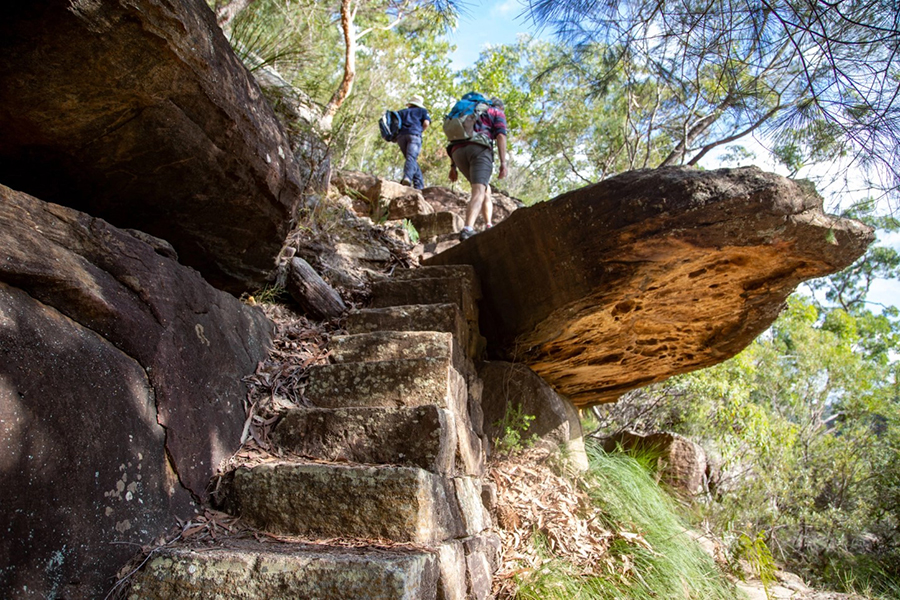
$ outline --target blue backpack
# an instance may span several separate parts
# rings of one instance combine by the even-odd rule
[[[469,92],[456,102],[449,113],[443,118],[443,130],[448,140],[452,142],[461,141],[471,141],[490,146],[492,141],[489,136],[483,133],[475,133],[474,126],[476,122],[485,111],[493,104],[481,94],[476,92]]]
[[[402,125],[401,117],[398,111],[387,110],[378,122],[381,136],[386,142],[394,142],[397,138]]]

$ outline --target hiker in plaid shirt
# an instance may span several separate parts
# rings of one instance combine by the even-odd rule
[[[503,179],[507,174],[507,126],[503,102],[498,98],[491,98],[489,108],[480,115],[474,126],[475,135],[471,140],[452,142],[446,149],[451,158],[450,181],[457,181],[459,169],[471,184],[471,194],[466,213],[465,225],[460,234],[460,240],[464,240],[475,234],[474,225],[479,214],[483,216],[486,229],[491,227],[492,207],[490,184],[493,168],[493,143],[496,139],[500,165],[498,178]]]

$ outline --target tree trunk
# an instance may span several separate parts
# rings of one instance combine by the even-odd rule
[[[308,263],[299,257],[294,257],[290,261],[286,287],[291,296],[300,306],[302,310],[314,318],[319,319],[335,318],[341,314],[347,309],[340,296],[328,283],[324,281]]]
[[[324,108],[322,116],[318,124],[323,132],[330,132],[333,124],[333,119],[339,109],[351,92],[355,75],[355,59],[357,44],[357,37],[354,27],[354,20],[355,12],[352,7],[352,0],[341,0],[341,27],[345,42],[345,52],[344,75],[340,85]]]
[[[255,0],[217,0],[214,6],[217,22],[222,30],[226,30],[235,17],[242,11],[251,5]]]

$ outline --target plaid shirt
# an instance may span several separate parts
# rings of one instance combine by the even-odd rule
[[[495,140],[498,135],[507,135],[507,126],[505,114],[503,110],[499,108],[491,106],[486,112],[481,115],[479,120],[475,123],[474,128],[475,133],[484,133],[488,135],[491,140]]]

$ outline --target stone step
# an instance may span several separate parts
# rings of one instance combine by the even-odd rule
[[[158,549],[142,571],[132,579],[128,600],[204,600],[208,599],[325,600],[373,599],[386,600],[455,600],[465,598],[465,588],[460,594],[458,580],[442,581],[441,572],[453,570],[453,552],[446,552],[448,564],[441,569],[441,553],[423,549],[401,548],[351,548],[321,544],[242,541],[237,539],[225,547],[194,549],[183,547]],[[455,578],[466,576],[465,568]]]
[[[347,330],[352,333],[365,333],[379,331],[431,331],[451,333],[469,357],[480,356],[484,348],[485,342],[478,332],[477,324],[466,322],[457,304],[449,303],[413,305],[361,309],[349,311],[345,323]]]
[[[421,358],[366,362],[340,363],[310,367],[304,396],[314,407],[331,409],[346,408],[411,408],[429,406],[447,410],[452,416],[448,425],[456,431],[446,435],[455,435],[456,470],[466,474],[480,476],[484,468],[484,443],[482,439],[482,412],[477,409],[473,419],[470,398],[465,378],[451,366],[449,358]]]
[[[467,322],[477,324],[478,318],[477,299],[472,284],[463,277],[452,276],[450,277],[431,277],[407,279],[394,278],[373,282],[372,287],[372,308],[379,308],[415,304],[419,305],[453,303],[460,308],[463,317]]]
[[[375,332],[335,336],[330,339],[329,348],[332,361],[336,363],[367,362],[425,357],[464,360],[464,355],[456,347],[453,334],[439,331],[379,331]],[[462,366],[454,364],[459,370]]]
[[[212,598],[223,600],[254,599],[283,600],[485,600],[491,597],[491,575],[499,567],[500,539],[494,532],[487,532],[431,547],[353,545],[349,546],[303,542],[270,541],[260,542],[248,538],[220,540],[215,546],[191,547],[185,544],[158,548],[144,567],[131,578],[128,600],[205,600]]]
[[[382,331],[423,331],[446,332],[454,335],[463,346],[468,341],[469,327],[457,305],[452,303],[397,306],[379,308],[356,309],[348,311],[345,323],[346,329],[352,334]]]
[[[472,265],[460,264],[462,265],[435,265],[421,266],[414,268],[399,268],[394,270],[390,279],[397,280],[407,280],[433,278],[456,278],[465,280],[472,288],[472,291],[475,298],[481,298],[480,282],[476,271]]]
[[[452,412],[433,405],[408,408],[303,408],[287,411],[272,432],[271,440],[279,448],[313,459],[368,464],[391,464],[417,467],[440,474],[453,474],[456,466],[457,444],[457,429],[456,420]]]
[[[335,336],[330,339],[329,346],[331,359],[334,363],[367,362],[424,357],[439,358],[448,358],[451,364],[458,372],[466,374],[474,372],[474,365],[468,356],[467,349],[463,344],[465,340],[458,340],[452,333],[436,331],[379,331],[368,333],[358,333],[347,335]]]
[[[464,379],[453,367],[449,357],[425,357],[397,359],[373,362],[354,362],[312,366],[308,371],[308,380],[303,394],[314,406],[329,408],[368,407],[409,407],[431,405],[452,410],[461,415],[466,405],[466,384]]]
[[[236,468],[226,499],[226,509],[255,527],[276,533],[321,539],[352,537],[430,544],[481,533],[490,523],[482,505],[480,480],[468,477],[443,477],[419,468],[403,467],[383,467],[278,461]]]

